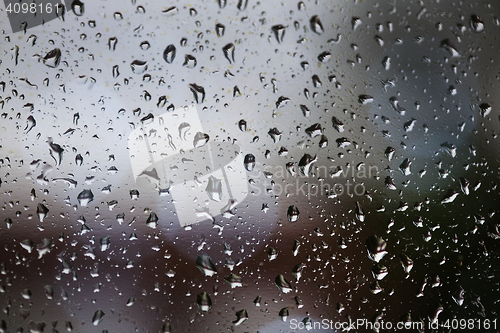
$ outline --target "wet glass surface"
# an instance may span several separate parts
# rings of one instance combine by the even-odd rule
[[[499,243],[498,198],[499,158],[499,56],[500,6],[494,2],[423,1],[332,1],[262,2],[250,0],[185,2],[95,1],[66,2],[64,12],[41,25],[11,26],[15,5],[0,7],[0,186],[1,195],[0,238],[0,332],[300,332],[341,332],[349,322],[353,331],[394,331],[399,323],[408,323],[408,332],[499,331]]]

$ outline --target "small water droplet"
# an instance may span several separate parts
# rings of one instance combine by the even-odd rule
[[[233,43],[229,43],[223,47],[223,51],[224,55],[229,62],[230,64],[235,61],[234,57],[235,47]]]
[[[202,254],[197,257],[196,261],[196,265],[199,270],[206,276],[212,276],[217,273],[216,267],[215,266],[212,262],[210,257],[206,254]]]
[[[290,222],[295,222],[299,219],[300,213],[296,205],[290,205],[287,211],[287,217]]]

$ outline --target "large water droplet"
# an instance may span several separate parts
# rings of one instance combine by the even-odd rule
[[[176,54],[176,49],[174,45],[173,44],[169,44],[165,49],[163,53],[163,58],[167,63],[171,64],[175,58]]]
[[[314,15],[310,20],[310,24],[311,28],[315,33],[320,34],[324,32],[323,26],[318,16],[316,15]]]
[[[275,283],[279,290],[284,293],[288,293],[292,291],[293,290],[292,287],[289,282],[285,279],[283,275],[279,274],[275,279]]]
[[[94,315],[92,319],[92,324],[96,326],[100,324],[101,320],[102,321],[105,314],[102,310],[97,310]]]
[[[308,178],[313,164],[317,161],[317,156],[310,156],[312,155],[306,153],[303,156],[300,160],[298,164],[299,169],[302,174]]]
[[[368,257],[372,260],[376,262],[379,262],[388,252],[385,250],[387,245],[386,241],[381,238],[376,236],[377,235],[372,235],[367,239],[366,244],[368,255]]]
[[[202,254],[197,257],[196,261],[196,265],[199,270],[206,276],[211,276],[217,273],[216,267],[215,266],[212,262],[210,258],[207,254]]]
[[[157,227],[158,225],[159,218],[158,217],[154,212],[151,212],[146,221],[146,225],[149,227],[153,228],[153,229]]]
[[[230,63],[234,62],[235,61],[234,57],[235,47],[233,43],[229,43],[223,47],[223,51],[224,55],[229,62]]]
[[[470,26],[472,31],[479,33],[484,31],[484,22],[476,15],[471,15],[471,17],[469,21]]]
[[[192,92],[195,99],[196,103],[203,103],[205,99],[205,89],[201,86],[198,85],[194,83],[189,84],[189,85],[191,92]]]
[[[91,202],[93,201],[94,196],[91,190],[90,189],[86,189],[84,190],[78,194],[77,199],[80,205],[82,206],[86,206]]]
[[[194,137],[193,144],[194,148],[199,148],[204,146],[208,143],[210,138],[208,134],[200,132],[197,132]]]
[[[256,161],[255,158],[256,157],[252,154],[247,154],[244,158],[244,166],[246,170],[250,172],[254,169]]]
[[[217,23],[215,27],[217,36],[220,37],[224,36],[225,30],[225,26],[222,24],[221,23]]]
[[[135,60],[130,64],[133,73],[138,74],[142,74],[147,70],[148,66],[147,61]]]
[[[39,218],[40,222],[43,222],[47,216],[49,210],[45,205],[40,203],[40,204],[37,205],[37,214]]]
[[[246,320],[248,319],[248,314],[246,310],[244,309],[242,310],[237,312],[236,315],[237,319],[234,321],[233,322],[234,325],[237,326],[241,324]]]
[[[210,176],[208,182],[207,186],[205,190],[210,199],[217,202],[221,201],[222,197],[222,180],[217,178],[213,176]]]
[[[71,8],[73,12],[76,16],[81,16],[84,14],[84,10],[85,8],[84,3],[79,0],[73,0],[71,4]]]
[[[280,24],[276,25],[275,25],[271,28],[276,38],[276,39],[279,43],[283,42],[284,34],[285,36],[286,27]]]
[[[56,68],[59,64],[61,59],[61,51],[59,48],[55,48],[47,53],[43,59],[43,63],[47,66],[52,68]]]

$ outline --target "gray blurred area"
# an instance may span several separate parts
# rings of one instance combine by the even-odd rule
[[[467,319],[462,331],[498,332],[499,273],[498,170],[499,47],[500,9],[496,2],[420,1],[202,1],[196,2],[86,1],[67,7],[66,16],[23,31],[11,28],[5,9],[0,7],[0,46],[0,158],[1,202],[0,233],[0,332],[299,332],[299,322],[317,326],[309,332],[342,331],[318,323],[365,320],[371,323],[410,321],[426,326]],[[196,266],[207,253],[218,273],[208,277]],[[191,223],[183,223],[179,215],[195,207],[207,206]],[[224,181],[221,173],[209,184],[210,176],[219,169],[237,174],[241,183]],[[187,119],[174,118],[192,104],[197,111]],[[149,165],[136,173],[133,156],[140,156]],[[198,131],[208,140],[206,147],[192,140]],[[141,154],[132,143],[148,142]],[[373,332],[363,325],[354,331]],[[445,326],[433,331],[449,332]]]

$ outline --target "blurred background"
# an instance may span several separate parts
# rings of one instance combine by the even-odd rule
[[[0,231],[0,332],[298,332],[316,324],[309,332],[343,331],[320,323],[365,320],[369,323],[415,322],[408,332],[499,331],[499,232],[497,182],[499,175],[498,115],[500,7],[496,2],[404,1],[196,1],[69,1],[60,4],[38,1],[35,13],[24,20],[22,2],[0,5],[0,172],[2,203]],[[375,331],[365,325],[351,330],[361,332]],[[189,210],[193,221],[178,217]],[[48,8],[61,10],[61,14],[47,13]]]

